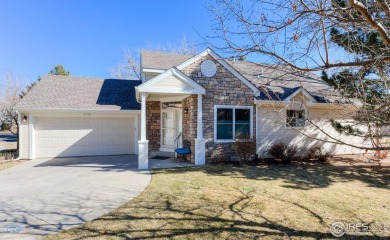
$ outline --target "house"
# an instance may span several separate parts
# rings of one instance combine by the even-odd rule
[[[273,144],[281,141],[299,146],[302,150],[318,143],[331,154],[349,154],[356,151],[350,145],[363,144],[362,140],[339,134],[331,126],[329,120],[335,119],[345,122],[351,121],[352,109],[348,103],[344,103],[332,89],[320,81],[317,75],[295,71],[286,66],[274,66],[242,61],[232,61],[223,59],[210,48],[195,56],[191,56],[145,51],[141,53],[141,81],[57,76],[49,75],[39,82],[16,107],[19,113],[20,127],[20,157],[25,159],[78,156],[128,154],[138,154],[140,170],[148,168],[149,153],[155,151],[174,151],[176,138],[182,145],[183,139],[190,144],[192,162],[200,166],[213,159],[223,156],[234,156],[231,145],[240,133],[257,138],[257,153],[261,156],[266,156],[268,148]],[[346,141],[347,145],[335,144],[339,141]]]

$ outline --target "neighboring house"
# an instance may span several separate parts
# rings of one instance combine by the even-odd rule
[[[20,157],[30,159],[46,157],[57,157],[124,154],[139,154],[139,168],[144,169],[148,167],[149,152],[158,151],[173,151],[175,139],[181,132],[180,145],[183,139],[191,143],[191,161],[199,166],[222,155],[230,157],[234,156],[231,145],[239,134],[245,134],[256,138],[258,143],[257,152],[260,156],[267,156],[267,149],[274,143],[282,141],[305,149],[319,143],[332,154],[350,154],[357,150],[349,146],[334,144],[335,140],[325,134],[327,132],[351,144],[363,144],[360,139],[340,135],[330,126],[329,119],[333,118],[343,121],[350,121],[352,108],[347,104],[342,103],[332,89],[320,81],[317,75],[296,72],[285,66],[272,66],[242,61],[227,61],[208,49],[195,56],[187,56],[174,54],[143,51],[141,55],[141,81],[55,76],[47,76],[38,83],[17,106],[20,116],[21,127],[20,134],[21,138]],[[327,140],[326,143],[315,139]]]

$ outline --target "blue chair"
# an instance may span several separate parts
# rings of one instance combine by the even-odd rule
[[[191,145],[190,141],[186,140],[183,140],[182,146],[183,147],[179,148],[179,141],[181,137],[182,134],[181,133],[176,137],[175,142],[176,147],[175,150],[175,154],[174,158],[176,159],[176,155],[180,160],[180,164],[183,160],[183,162],[187,161],[186,159],[187,155],[191,154],[191,148],[190,150]]]

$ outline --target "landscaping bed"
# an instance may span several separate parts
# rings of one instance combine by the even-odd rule
[[[0,160],[0,171],[4,170],[8,168],[12,167],[21,163],[25,161],[19,160]]]
[[[25,161],[19,160],[15,160],[14,157],[15,159],[16,150],[0,150],[0,171],[12,167],[21,163]]]

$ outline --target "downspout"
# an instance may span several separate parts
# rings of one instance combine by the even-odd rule
[[[139,94],[138,89],[138,87],[135,87],[136,93],[136,101],[141,104],[141,103],[138,99]]]

